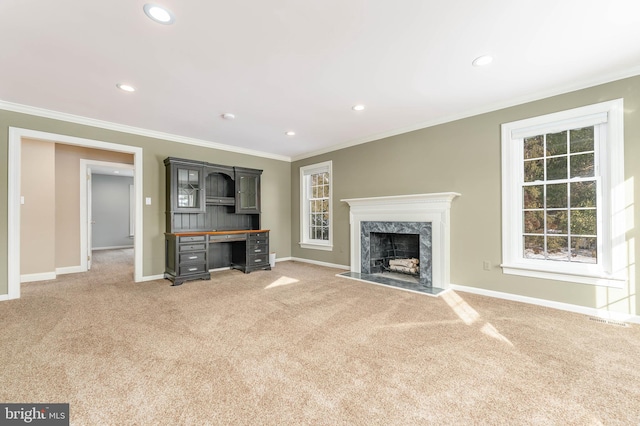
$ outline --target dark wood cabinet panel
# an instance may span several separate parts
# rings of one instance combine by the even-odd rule
[[[240,244],[234,245],[232,260],[232,268],[239,269],[247,273],[260,269],[267,270],[271,269],[269,262],[269,231],[261,231],[254,233],[250,233],[247,238],[244,244]]]
[[[204,279],[206,280],[210,279],[210,274],[208,271],[207,246],[206,235],[199,235],[181,236],[174,234],[165,234],[165,278],[170,280],[175,285],[179,285],[188,280]]]
[[[191,279],[210,279],[209,270],[229,267],[242,270],[246,273],[260,269],[270,269],[269,260],[268,230],[260,229],[261,178],[262,170],[213,164],[205,162],[169,157],[164,162],[166,169],[166,231],[165,246],[166,260],[165,277],[177,285]]]

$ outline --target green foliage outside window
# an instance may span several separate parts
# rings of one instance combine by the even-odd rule
[[[529,258],[590,263],[597,263],[597,198],[596,161],[594,151],[594,126],[524,138],[523,150],[523,226],[524,256]]]

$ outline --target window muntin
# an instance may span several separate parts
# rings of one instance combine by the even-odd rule
[[[626,282],[628,274],[625,215],[625,208],[623,99],[619,99],[508,123],[502,125],[502,266],[503,273],[587,284],[621,287]]]
[[[332,250],[332,180],[331,171],[332,161],[306,166],[300,168],[301,202],[301,215],[300,246],[305,248]]]
[[[329,183],[329,172],[313,173],[307,178],[310,180],[309,187],[310,193],[308,201],[309,209],[309,240],[319,240],[328,241],[329,239]]]
[[[523,199],[523,258],[596,264],[598,258],[597,193],[600,189],[596,175],[595,139],[599,133],[595,131],[596,125],[553,133],[547,133],[523,138],[523,180],[522,185]]]

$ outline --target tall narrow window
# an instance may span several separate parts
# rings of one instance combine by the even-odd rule
[[[331,168],[332,164],[331,161],[307,166],[300,168],[301,196],[301,228],[300,247],[307,248],[326,250],[332,250],[332,233],[331,200],[332,187],[331,186]]]
[[[505,273],[600,285],[621,286],[625,278],[624,256],[619,256],[624,248],[623,199],[621,195],[624,178],[623,163],[622,100],[618,100],[506,124],[502,126],[503,183],[503,269]]]

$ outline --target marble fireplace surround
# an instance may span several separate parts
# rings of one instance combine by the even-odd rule
[[[461,194],[453,192],[445,192],[441,193],[418,194],[364,198],[342,199],[341,201],[349,204],[350,208],[350,272],[362,273],[361,242],[362,222],[426,222],[431,223],[431,256],[431,284],[434,288],[447,289],[450,283],[450,210],[452,200]]]

